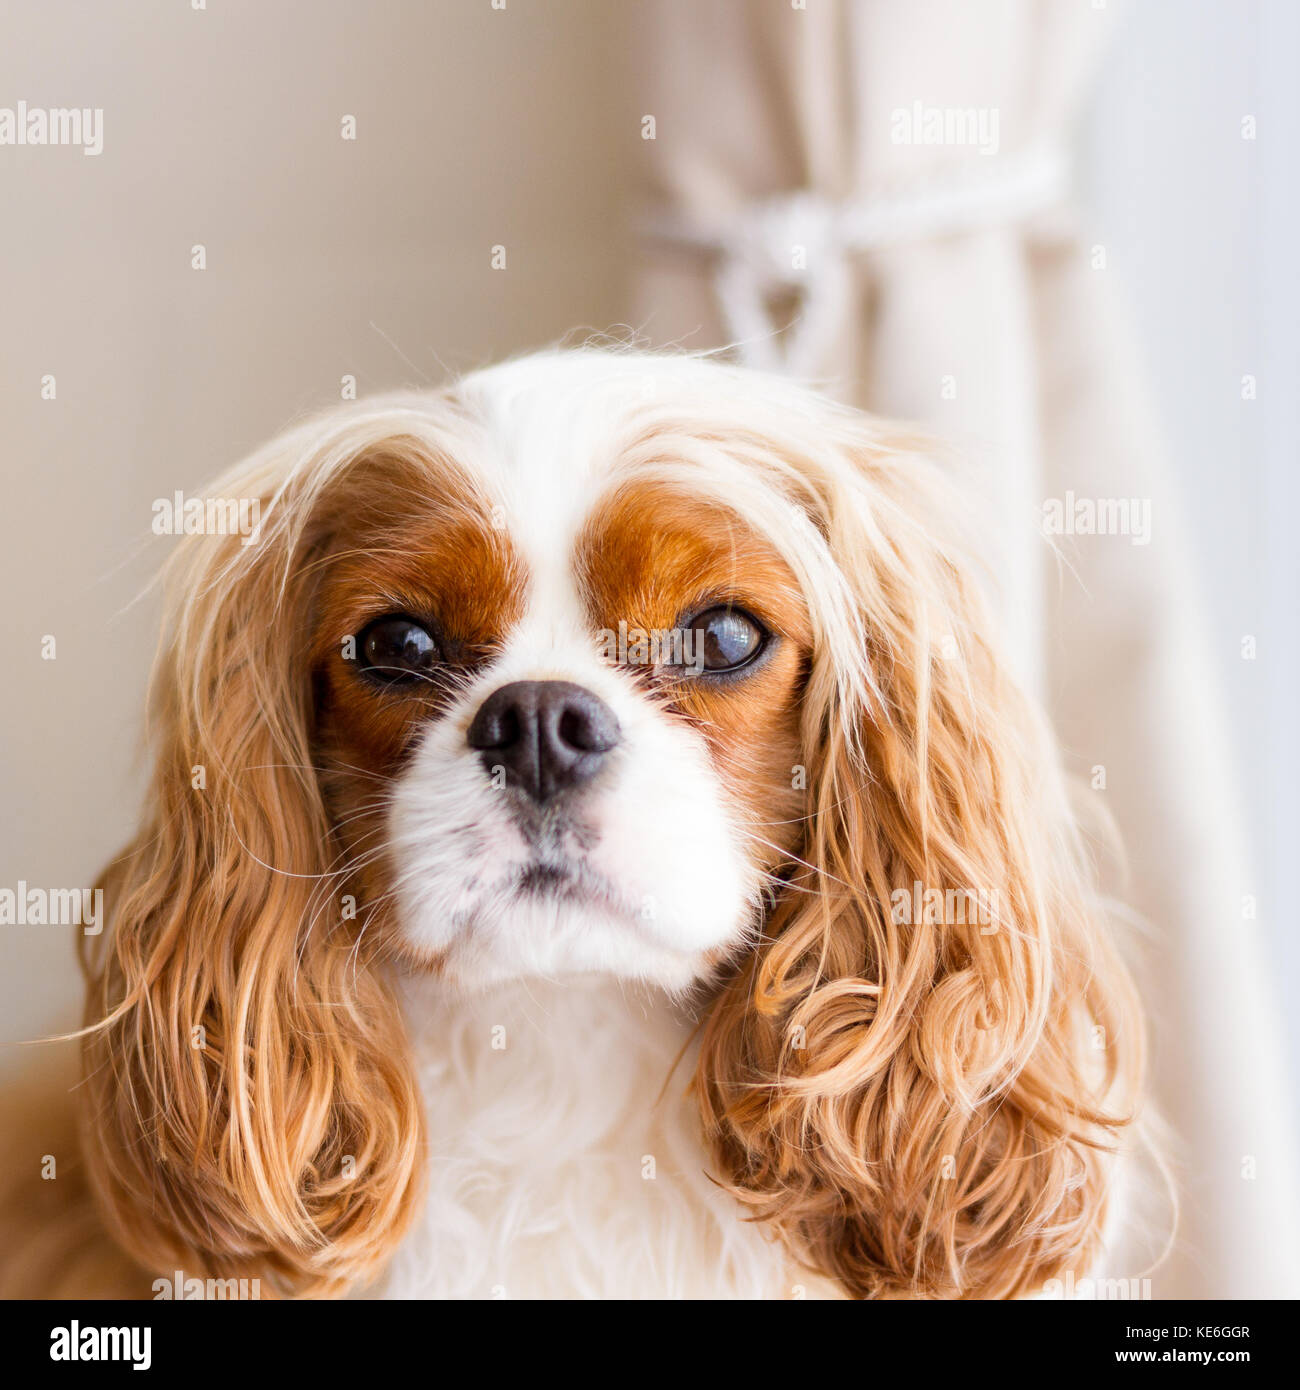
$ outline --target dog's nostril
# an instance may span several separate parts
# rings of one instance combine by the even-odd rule
[[[558,732],[561,739],[570,745],[581,750],[590,747],[586,719],[573,710],[565,710],[561,715],[558,726]]]
[[[520,736],[519,718],[512,708],[503,708],[491,711],[485,719],[482,710],[471,727],[469,738],[472,748],[487,749],[505,747],[517,741]]]
[[[562,710],[558,723],[559,738],[571,747],[583,752],[604,753],[617,743],[619,735],[617,722],[608,707],[586,691],[580,691],[587,699],[580,703],[569,702]]]
[[[533,800],[544,802],[557,792],[589,780],[603,763],[605,754],[619,742],[619,725],[611,710],[591,691],[567,681],[528,681],[509,684],[492,693],[477,712],[466,736],[471,747],[480,751],[486,769],[505,768],[508,783],[526,792]]]

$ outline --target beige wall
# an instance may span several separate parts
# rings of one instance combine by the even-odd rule
[[[169,549],[150,529],[152,499],[198,486],[299,414],[337,399],[347,372],[364,392],[437,381],[446,372],[554,339],[574,329],[612,327],[623,309],[630,198],[642,147],[625,62],[627,8],[595,0],[511,0],[503,13],[486,1],[214,0],[199,13],[182,0],[143,0],[112,6],[46,1],[7,7],[0,59],[0,105],[103,107],[104,151],[0,147],[0,418],[3,717],[0,721],[0,885],[85,886],[130,833],[138,810],[143,689],[157,626],[152,602],[129,606]],[[78,992],[68,928],[0,926],[0,1041],[30,1038],[76,1018]],[[507,270],[490,268],[492,245],[506,245]],[[207,270],[190,269],[193,244],[206,246]],[[357,117],[357,141],[340,138],[343,115]],[[55,375],[57,399],[41,400],[41,377]],[[56,659],[41,659],[44,635],[56,637]],[[3,1047],[0,1069],[14,1066],[20,1049]]]

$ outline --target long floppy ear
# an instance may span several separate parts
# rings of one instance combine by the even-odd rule
[[[89,979],[82,1134],[97,1198],[114,1237],[149,1271],[168,1276],[260,1277],[268,1293],[336,1293],[373,1271],[403,1232],[418,1195],[422,1138],[420,1108],[396,1006],[339,905],[346,884],[328,874],[337,864],[309,747],[308,611],[326,498],[323,462],[292,471],[309,444],[298,438],[223,481],[218,495],[258,501],[263,526],[250,544],[241,536],[187,536],[179,545],[150,706],[156,757],[149,818],[137,839],[107,871],[103,885],[111,925],[84,960]],[[344,438],[327,450],[337,471],[349,450]]]
[[[1084,1275],[1099,1247],[1114,1143],[1136,1104],[1143,1031],[1130,980],[1116,953],[1046,722],[1008,677],[993,646],[977,589],[941,530],[953,504],[929,466],[902,447],[858,440],[849,476],[830,467],[802,480],[802,501],[824,538],[850,613],[853,642],[825,640],[814,654],[805,711],[809,797],[800,866],[766,926],[765,944],[721,993],[707,1022],[696,1084],[715,1158],[729,1187],[813,1266],[857,1296],[1011,1297],[1031,1292],[1066,1269]]]

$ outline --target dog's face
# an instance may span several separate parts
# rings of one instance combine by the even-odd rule
[[[641,398],[631,377],[614,399],[584,400],[573,379],[537,383],[527,394],[511,390],[509,371],[488,374],[476,413],[479,426],[458,442],[437,492],[395,493],[357,519],[323,568],[314,640],[318,755],[334,820],[349,858],[358,864],[366,905],[402,962],[468,988],[521,976],[600,971],[680,990],[736,952],[760,916],[764,891],[796,841],[806,785],[799,755],[800,696],[810,654],[809,617],[793,574],[774,545],[733,509],[660,477],[623,476],[625,429]]]

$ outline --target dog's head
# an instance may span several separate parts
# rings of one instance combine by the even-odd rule
[[[1048,732],[1004,673],[954,536],[952,500],[916,442],[792,386],[700,359],[581,351],[540,355],[475,374],[438,394],[360,404],[291,432],[213,488],[261,508],[258,535],[187,537],[175,562],[172,615],[154,689],[159,771],[151,820],[106,879],[114,927],[92,969],[88,1131],[100,1195],[126,1245],[149,1264],[264,1273],[288,1290],[335,1290],[375,1269],[402,1233],[420,1193],[421,1117],[389,971],[428,973],[446,990],[599,971],[690,1000],[704,1017],[696,1091],[719,1176],[805,1260],[855,1293],[1017,1294],[1090,1257],[1105,1207],[1106,1147],[1132,1098],[1140,1031],[1127,982],[1108,939]]]

